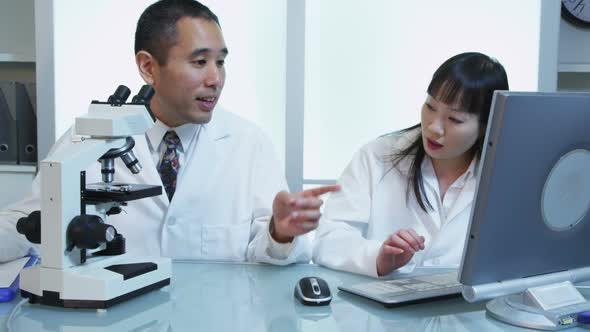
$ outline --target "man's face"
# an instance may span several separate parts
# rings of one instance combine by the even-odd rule
[[[186,123],[208,123],[211,119],[213,110],[219,98],[225,82],[225,71],[224,62],[228,52],[220,28],[214,21],[197,18],[184,17],[176,23],[177,33],[177,43],[168,50],[166,65],[155,64],[153,74],[153,86],[156,92],[152,100],[152,107],[158,118],[171,127],[176,127]]]
[[[432,158],[440,160],[450,160],[458,158],[465,158],[477,140],[480,134],[479,121],[479,116],[475,114],[469,113],[461,109],[460,105],[449,105],[439,101],[431,96],[428,96],[423,106],[421,115],[422,135],[425,152]]]

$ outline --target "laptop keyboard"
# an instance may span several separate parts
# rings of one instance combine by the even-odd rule
[[[378,297],[387,298],[395,297],[420,292],[435,292],[451,288],[455,288],[462,285],[457,281],[457,272],[450,272],[447,273],[419,276],[409,278],[390,280],[384,280],[354,285],[350,288],[363,293],[368,293]]]

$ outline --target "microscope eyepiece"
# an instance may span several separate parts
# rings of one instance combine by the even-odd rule
[[[142,86],[138,93],[132,98],[132,103],[139,103],[148,105],[155,92],[153,88],[147,84]]]
[[[140,104],[144,104],[150,116],[155,123],[156,119],[152,111],[151,110],[150,103],[151,99],[155,93],[155,91],[151,86],[146,84],[142,86],[140,90],[132,99],[132,103]]]
[[[107,102],[111,104],[112,105],[121,105],[125,103],[129,96],[131,92],[129,88],[124,85],[119,85],[114,93],[108,98]]]

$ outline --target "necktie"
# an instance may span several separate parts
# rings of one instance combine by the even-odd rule
[[[168,131],[164,136],[163,141],[166,147],[166,151],[164,153],[158,169],[161,178],[169,201],[171,201],[176,188],[177,177],[180,165],[179,166],[178,149],[181,145],[180,139],[174,131]]]

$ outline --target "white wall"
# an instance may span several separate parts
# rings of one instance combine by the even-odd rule
[[[304,179],[336,179],[356,150],[365,143],[380,135],[419,123],[419,110],[426,96],[426,89],[434,70],[450,56],[467,51],[480,51],[496,58],[506,67],[511,90],[536,91],[540,85],[539,75],[541,12],[541,0],[506,0],[484,1],[460,0],[427,0],[418,2],[379,0],[366,0],[361,3],[335,0],[307,1],[306,42]],[[552,25],[558,25],[558,3],[553,1]],[[555,55],[545,70],[555,75]],[[556,34],[553,49],[555,53]]]
[[[226,43],[230,51],[227,61],[227,76],[226,85],[220,101],[221,105],[257,123],[271,137],[280,160],[284,161],[285,149],[285,141],[286,41],[286,2],[291,0],[203,0],[202,2],[210,7],[220,20]]]
[[[305,22],[305,110],[292,110],[305,113],[304,132],[300,134],[304,152],[303,177],[309,179],[335,179],[347,164],[353,152],[366,142],[381,134],[405,127],[418,122],[418,109],[425,95],[425,89],[434,69],[449,56],[467,50],[481,51],[497,57],[506,66],[512,90],[537,90],[547,73],[556,76],[555,62],[553,58],[557,45],[553,38],[544,47],[541,32],[554,35],[557,27],[542,24],[542,5],[552,5],[550,14],[558,18],[559,2],[553,0],[489,1],[451,0],[444,1],[428,0],[415,4],[406,1],[368,0],[362,3],[336,0],[203,0],[218,14],[230,52],[227,62],[228,79],[220,104],[256,122],[272,137],[279,156],[285,156],[286,64],[286,1],[305,1],[307,12],[301,23]],[[45,88],[39,94],[44,96],[42,116],[53,116],[42,121],[49,133],[40,133],[40,147],[49,145],[70,126],[74,117],[85,112],[90,99],[106,99],[118,84],[125,83],[135,92],[142,83],[136,71],[133,54],[133,33],[138,16],[152,0],[116,1],[36,0],[36,6],[41,9],[37,16],[38,65],[37,81]],[[555,85],[550,77],[546,86]]]

